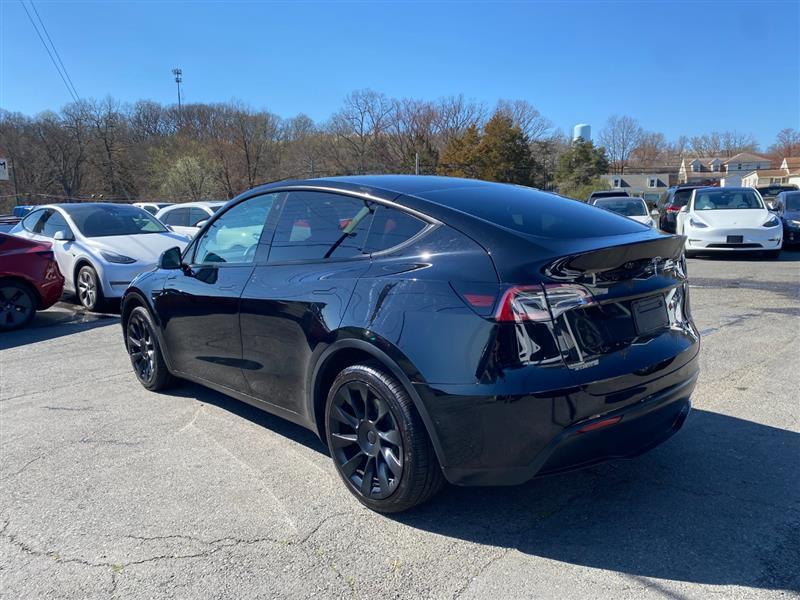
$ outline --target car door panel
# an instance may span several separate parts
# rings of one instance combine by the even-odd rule
[[[321,352],[332,341],[360,276],[368,269],[370,260],[363,250],[373,210],[372,203],[362,199],[319,192],[291,192],[283,203],[270,249],[269,262],[257,266],[243,293],[241,302],[242,356],[251,367],[244,374],[255,397],[309,419],[305,401],[312,354]]]
[[[166,281],[162,292],[155,302],[155,308],[161,321],[173,368],[179,372],[245,393],[248,387],[242,371],[243,365],[239,313],[240,297],[252,273],[259,254],[258,249],[263,240],[271,235],[268,218],[278,194],[261,194],[244,200],[231,207],[212,222],[201,237],[193,243],[184,258],[189,264],[174,272]]]

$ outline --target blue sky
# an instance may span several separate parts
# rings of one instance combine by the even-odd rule
[[[752,134],[766,147],[782,127],[800,127],[800,2],[427,2],[50,2],[34,0],[81,97],[101,98],[109,94],[126,102],[145,97],[162,102],[175,101],[175,86],[170,71],[175,65],[183,68],[185,101],[223,101],[236,98],[286,117],[302,112],[324,120],[352,89],[371,88],[396,97],[434,98],[457,93],[491,104],[499,98],[526,99],[566,132],[577,122],[591,123],[596,134],[610,114],[631,114],[647,129],[663,132],[668,138],[728,128]],[[0,107],[29,114],[59,107],[70,99],[18,0],[0,0]]]

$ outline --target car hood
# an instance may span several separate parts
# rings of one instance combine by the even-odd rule
[[[135,235],[86,238],[86,244],[97,251],[105,250],[133,258],[142,263],[155,264],[163,252],[168,249],[176,246],[182,249],[190,242],[185,236],[172,232],[141,234]]]
[[[694,211],[694,215],[710,226],[722,228],[735,227],[756,227],[760,226],[769,219],[770,213],[765,209],[734,209],[726,210],[700,210]]]

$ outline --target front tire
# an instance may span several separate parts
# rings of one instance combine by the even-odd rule
[[[84,265],[78,272],[76,280],[76,287],[78,299],[81,305],[90,311],[95,312],[99,311],[103,301],[102,290],[96,270],[91,265]]]
[[[37,302],[36,297],[30,288],[24,283],[12,280],[0,281],[0,331],[8,331],[20,328],[28,324],[35,315]]]
[[[781,252],[781,248],[776,250],[764,251],[764,256],[769,260],[777,260],[780,256]]]
[[[125,327],[126,336],[125,337],[126,345],[133,368],[139,382],[148,390],[155,391],[164,389],[173,384],[175,380],[167,368],[164,358],[155,333],[156,327],[147,309],[139,305],[131,313]]]
[[[338,473],[348,489],[366,507],[381,513],[394,513],[403,511],[425,502],[442,488],[445,481],[428,434],[414,404],[401,384],[374,363],[352,365],[341,371],[332,384],[326,403],[326,435],[329,449]]]

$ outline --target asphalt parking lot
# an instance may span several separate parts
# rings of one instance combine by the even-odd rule
[[[6,598],[255,598],[259,597],[588,598],[762,598],[800,595],[800,254],[786,251],[778,262],[750,258],[689,260],[693,314],[703,337],[700,380],[693,399],[695,408],[682,431],[664,445],[633,461],[618,462],[509,488],[448,488],[425,507],[390,518],[362,509],[341,484],[322,444],[310,432],[190,383],[163,394],[147,393],[135,380],[122,345],[117,316],[88,316],[63,303],[38,316],[31,328],[0,337],[0,595]]]

